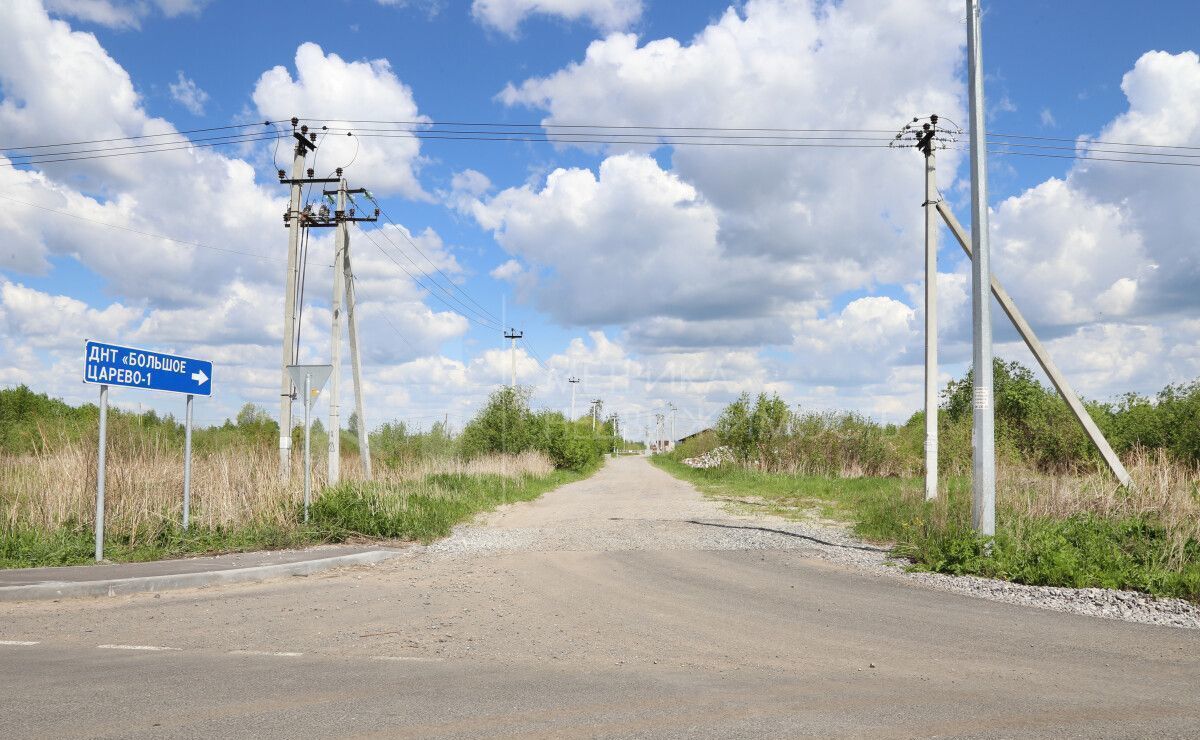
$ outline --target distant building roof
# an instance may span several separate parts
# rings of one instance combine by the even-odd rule
[[[696,437],[706,433],[715,432],[711,427],[706,427],[676,440],[676,444],[679,444]]]

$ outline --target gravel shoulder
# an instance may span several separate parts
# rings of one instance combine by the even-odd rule
[[[1136,592],[1094,588],[1078,589],[1021,584],[998,579],[925,572],[910,570],[911,560],[889,556],[888,549],[857,539],[845,525],[827,521],[798,521],[751,510],[748,501],[709,495],[708,500],[721,504],[722,510],[734,518],[770,523],[768,527],[807,539],[812,544],[812,555],[824,560],[916,584],[964,595],[1071,614],[1200,630],[1200,606],[1180,598],[1161,598]]]

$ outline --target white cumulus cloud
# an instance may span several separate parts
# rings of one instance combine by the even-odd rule
[[[480,23],[509,35],[515,35],[524,19],[535,14],[551,16],[570,21],[585,21],[603,31],[621,30],[628,27],[640,17],[643,9],[641,0],[473,0],[471,11],[474,18]]]

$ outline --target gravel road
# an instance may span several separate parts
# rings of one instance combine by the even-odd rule
[[[886,549],[859,540],[842,527],[814,522],[797,522],[762,514],[738,514],[712,500],[679,495],[679,490],[692,488],[654,470],[659,487],[646,490],[640,484],[646,473],[643,464],[623,462],[605,472],[615,490],[583,491],[569,497],[552,495],[533,504],[510,507],[489,517],[486,522],[459,527],[452,537],[429,548],[430,553],[448,554],[461,553],[542,551],[713,550],[790,550],[885,577],[898,578],[916,584],[992,600],[1083,615],[1200,630],[1200,607],[1181,599],[1160,599],[1137,593],[1094,588],[1082,589],[1031,586],[971,576],[962,577],[907,571],[908,562],[889,558]]]
[[[386,563],[260,584],[77,601],[0,604],[0,710],[8,736],[194,737],[199,736],[621,737],[912,736],[1063,737],[1200,736],[1200,631],[1029,608],[994,584],[952,585],[885,565],[885,554],[834,529],[735,514],[639,458],[622,458],[584,481],[491,514],[449,538]],[[990,599],[964,595],[983,589]]]

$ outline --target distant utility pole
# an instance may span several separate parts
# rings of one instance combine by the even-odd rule
[[[511,340],[511,385],[515,390],[516,382],[516,340],[523,338],[523,331],[518,331],[512,328],[505,332],[504,337]]]
[[[570,418],[571,422],[575,420],[576,406],[576,390],[577,384],[581,381],[577,378],[572,376],[568,378],[568,383],[571,384],[571,397]]]
[[[592,405],[592,429],[593,433],[596,431],[597,421],[602,405],[602,399],[593,399],[591,403]]]
[[[293,166],[290,180],[284,170],[277,171],[279,182],[290,186],[289,207],[283,218],[288,231],[288,250],[283,325],[283,335],[281,365],[281,401],[279,427],[280,476],[283,481],[290,479],[292,411],[292,403],[296,395],[294,384],[286,368],[297,363],[296,338],[298,334],[300,317],[298,302],[303,299],[298,294],[300,263],[299,254],[304,215],[301,211],[302,188],[305,184],[330,181],[322,179],[314,179],[312,169],[305,170],[307,152],[316,150],[316,132],[309,132],[307,125],[296,128],[300,119],[293,117],[291,122],[296,143],[293,153]]]
[[[992,537],[995,533],[995,449],[994,430],[992,329],[990,315],[991,285],[988,206],[987,195],[986,141],[981,40],[981,15],[980,0],[966,0],[967,20],[972,216],[972,280],[974,448],[973,504],[972,513],[973,525],[980,534]]]
[[[650,429],[648,425],[644,425],[644,454],[648,456],[650,453],[651,446],[650,439]]]
[[[655,416],[655,436],[656,434],[655,447],[655,451],[661,451],[664,434],[664,427],[665,415],[658,412]]]
[[[667,446],[673,448],[676,438],[676,428],[677,408],[672,401],[668,404],[671,416],[670,427],[671,431]]]

